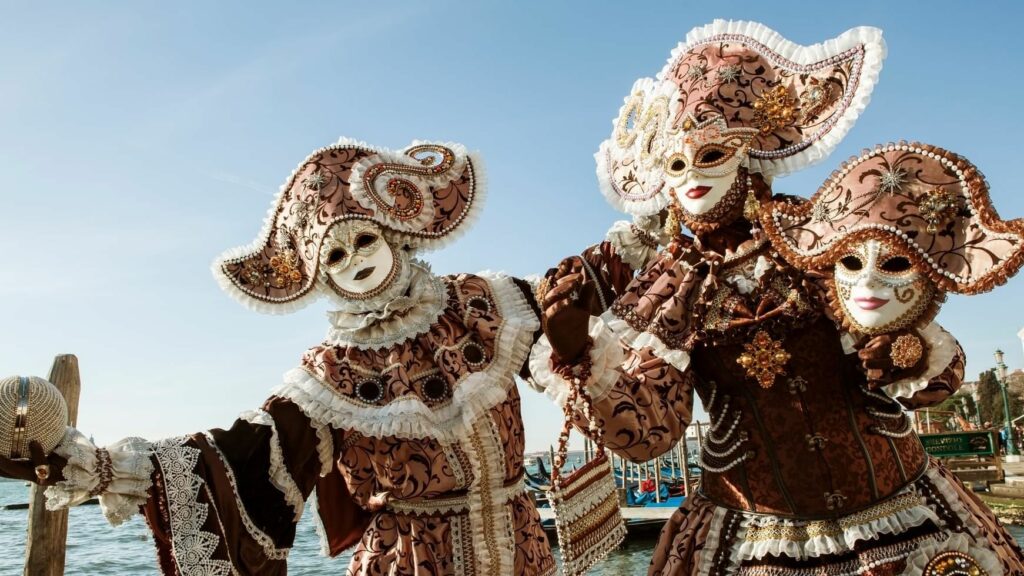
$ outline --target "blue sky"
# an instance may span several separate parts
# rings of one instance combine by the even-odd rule
[[[689,29],[717,18],[757,19],[798,43],[816,43],[858,24],[884,29],[890,51],[871,105],[845,141],[827,162],[776,182],[775,191],[810,195],[840,161],[874,144],[899,139],[919,140],[954,150],[973,160],[988,176],[995,202],[1004,217],[1024,216],[1019,145],[1024,127],[1024,77],[1015,58],[1022,10],[1015,3],[846,3],[766,2],[593,2],[271,3],[252,2],[6,3],[0,20],[0,287],[0,374],[45,374],[55,353],[76,353],[84,379],[79,426],[105,443],[130,434],[154,439],[229,424],[239,412],[259,405],[306,348],[319,342],[326,328],[323,302],[290,317],[264,316],[247,311],[219,291],[209,272],[210,261],[224,249],[251,242],[277,188],[305,154],[344,135],[395,148],[418,138],[456,140],[482,153],[489,167],[489,203],[475,229],[452,247],[426,257],[440,273],[500,269],[519,275],[538,272],[598,239],[618,216],[597,193],[592,156],[635,78],[654,74]],[[1005,349],[1011,368],[1024,365],[1018,332],[1024,325],[1024,280],[1017,278],[989,295],[950,298],[938,319],[959,338],[967,352],[970,377],[992,365],[992,350]],[[547,400],[523,389],[529,449],[543,449],[557,437],[559,413]]]

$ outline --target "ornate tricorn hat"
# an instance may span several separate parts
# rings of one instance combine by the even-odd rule
[[[808,202],[796,205],[775,201],[761,211],[762,224],[776,250],[792,263],[810,268],[829,269],[856,242],[871,239],[900,243],[908,249],[920,270],[925,271],[942,291],[967,294],[983,292],[1003,283],[1018,271],[1024,261],[1024,220],[1001,220],[991,202],[988,185],[980,171],[962,156],[937,147],[923,144],[902,142],[883,145],[850,159],[825,182]]]
[[[747,150],[747,170],[770,177],[799,170],[826,157],[843,138],[867,104],[881,68],[886,49],[879,29],[867,27],[854,28],[834,39],[811,46],[798,46],[765,26],[752,22],[719,20],[691,31],[675,50],[656,79],[638,79],[613,124],[613,135],[602,143],[596,155],[598,179],[604,195],[615,208],[636,215],[653,215],[669,205],[668,190],[664,190],[663,153],[675,140],[686,137],[687,124],[703,124],[719,116],[729,129],[756,130]]]
[[[484,191],[483,166],[478,157],[459,144],[417,141],[397,152],[343,139],[338,143],[315,151],[299,164],[275,198],[261,232],[253,244],[227,251],[214,261],[213,272],[222,288],[245,305],[262,312],[281,313],[296,310],[316,299],[320,248],[325,232],[336,222],[352,219],[375,221],[404,244],[417,249],[435,249],[453,240],[467,229],[482,207]]]

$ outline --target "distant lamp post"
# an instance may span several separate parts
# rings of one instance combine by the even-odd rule
[[[1004,414],[1006,433],[1007,455],[1018,456],[1019,453],[1016,447],[1015,438],[1009,408],[1007,385],[1007,367],[1004,362],[1004,355],[1003,351],[997,349],[994,354],[997,370],[997,376],[1001,390],[1004,409]]]

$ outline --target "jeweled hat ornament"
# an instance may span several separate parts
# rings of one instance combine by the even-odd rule
[[[658,77],[638,79],[614,122],[612,136],[602,143],[596,155],[598,178],[603,194],[616,209],[635,215],[656,215],[673,201],[665,180],[672,169],[670,160],[686,142],[711,127],[735,141],[713,156],[739,162],[743,168],[767,178],[799,170],[826,157],[847,133],[869,100],[886,52],[880,29],[866,27],[853,28],[835,39],[811,46],[797,46],[766,26],[753,22],[719,20],[691,31],[673,52]]]
[[[34,441],[39,443],[44,453],[51,453],[64,437],[68,421],[68,411],[63,397],[57,388],[44,379],[33,376],[13,376],[0,379],[0,455],[15,460],[27,460],[31,457],[29,444]]]
[[[980,171],[966,159],[952,152],[928,144],[900,142],[882,145],[850,159],[825,182],[808,202],[796,205],[775,201],[762,211],[761,224],[776,250],[794,265],[819,269],[831,268],[853,244],[873,240],[886,244],[913,261],[914,268],[927,275],[940,291],[967,294],[983,292],[1003,283],[1024,265],[1024,220],[1001,220],[990,200],[988,184]]]
[[[315,300],[322,291],[318,288],[322,282],[320,248],[331,225],[346,220],[364,220],[376,223],[401,244],[415,250],[435,249],[451,241],[465,231],[481,209],[484,190],[482,163],[476,155],[455,143],[416,142],[401,150],[393,151],[342,138],[339,143],[314,151],[294,170],[275,199],[259,236],[251,245],[227,251],[214,262],[213,272],[222,288],[245,305],[261,312],[284,313],[296,310]]]

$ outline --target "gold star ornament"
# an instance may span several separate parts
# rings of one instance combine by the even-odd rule
[[[762,330],[757,332],[751,342],[744,344],[745,351],[737,359],[737,363],[745,369],[748,377],[755,378],[763,389],[767,389],[773,386],[777,375],[786,375],[785,366],[792,356],[782,347],[782,343],[773,339],[768,333]]]

